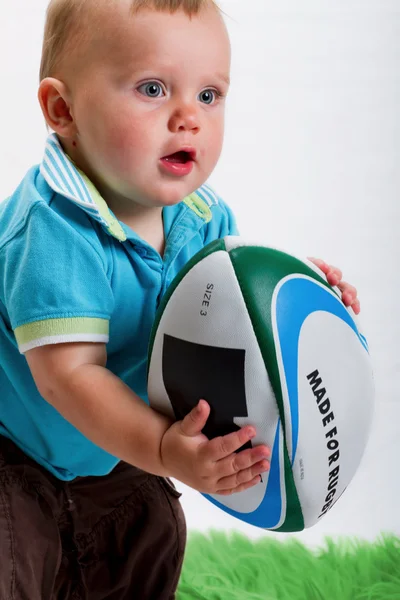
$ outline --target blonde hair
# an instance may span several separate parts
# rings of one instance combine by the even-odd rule
[[[42,50],[42,55],[40,69],[40,81],[47,77],[53,76],[60,63],[67,41],[74,40],[74,45],[78,45],[89,37],[90,25],[85,28],[85,19],[88,15],[88,5],[95,5],[99,0],[51,0],[47,9]],[[179,10],[183,10],[190,18],[198,13],[207,6],[212,6],[219,10],[215,0],[131,0],[131,13],[135,14],[143,9],[152,9],[156,11],[174,13]]]

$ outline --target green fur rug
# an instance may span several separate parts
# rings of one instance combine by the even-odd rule
[[[238,533],[229,534],[212,530],[207,536],[194,532],[189,533],[185,558],[176,600],[388,600],[400,600],[400,538],[390,535],[383,535],[373,543],[356,540],[340,540],[335,542],[328,538],[323,549],[311,550],[294,538],[285,541],[281,541],[267,537],[257,540],[251,540]]]

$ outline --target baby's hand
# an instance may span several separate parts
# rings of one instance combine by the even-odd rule
[[[205,425],[210,413],[210,405],[202,399],[197,406],[180,421],[175,422],[164,434],[161,445],[161,458],[164,466],[169,475],[202,493],[228,495],[242,491],[251,487],[260,482],[260,474],[269,470],[269,464],[270,450],[264,445],[235,452],[255,436],[255,431],[253,427],[247,426],[233,433],[210,440],[201,432]]]
[[[348,283],[342,280],[342,271],[336,267],[327,264],[323,260],[309,257],[310,260],[323,271],[327,278],[328,282],[331,286],[336,286],[342,291],[342,300],[346,307],[351,306],[351,307],[357,316],[360,312],[360,303],[357,297],[357,291],[355,287]]]

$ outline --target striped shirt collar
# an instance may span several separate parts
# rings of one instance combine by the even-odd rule
[[[48,135],[44,156],[40,168],[40,172],[48,184],[55,192],[64,196],[73,202],[97,221],[107,230],[109,234],[121,241],[126,241],[126,235],[119,221],[113,216],[106,203],[90,180],[72,161],[64,151],[55,133]],[[211,206],[218,203],[218,198],[211,188],[205,184],[182,201],[201,218],[208,223],[211,219]]]

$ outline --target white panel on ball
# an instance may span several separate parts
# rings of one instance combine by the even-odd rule
[[[165,388],[162,376],[162,361],[163,337],[166,333],[194,343],[227,348],[240,348],[246,350],[245,379],[248,414],[247,418],[234,418],[235,423],[240,427],[248,423],[258,423],[257,436],[252,441],[254,446],[264,442],[273,447],[279,416],[275,398],[242,294],[228,252],[215,252],[196,264],[182,280],[166,306],[157,329],[149,373],[149,386],[148,390],[151,406],[172,416],[174,415],[172,406]],[[266,473],[262,483],[239,494],[228,496],[213,495],[214,498],[229,508],[241,512],[253,512],[263,499],[268,482],[268,473]],[[212,305],[207,316],[207,322],[201,313],[204,294],[208,284],[213,284],[212,297]]]

